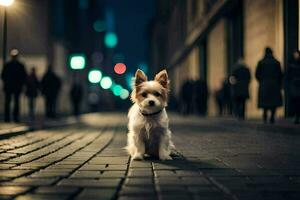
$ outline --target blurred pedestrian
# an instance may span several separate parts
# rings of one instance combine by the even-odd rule
[[[51,65],[49,65],[47,71],[44,75],[41,81],[41,85],[42,93],[45,99],[46,112],[46,116],[49,118],[55,118],[56,116],[56,107],[57,99],[61,86],[61,81],[60,79],[54,72]]]
[[[201,79],[195,81],[194,91],[195,99],[195,105],[197,109],[198,114],[205,116],[207,112],[207,106],[208,90],[207,85],[205,80]]]
[[[11,119],[10,105],[13,97],[14,103],[13,115],[13,119],[16,123],[20,121],[19,116],[19,98],[26,80],[27,75],[26,73],[25,66],[18,60],[19,52],[17,49],[14,49],[10,51],[11,60],[7,63],[4,65],[1,77],[3,81],[4,89],[5,100],[4,107],[5,116],[4,120],[9,123]]]
[[[289,84],[289,90],[291,101],[292,107],[295,109],[293,109],[295,117],[295,124],[299,124],[300,112],[300,54],[299,50],[295,50],[287,68],[287,71],[286,78]]]
[[[235,116],[242,120],[246,119],[245,118],[245,114],[246,110],[245,105],[246,101],[249,97],[249,85],[251,78],[250,70],[249,69],[244,63],[242,59],[240,59],[237,64],[234,68],[229,80],[231,85],[232,90],[231,94],[232,96],[233,108]]]
[[[183,84],[181,88],[180,96],[182,111],[185,115],[191,114],[192,110],[193,98],[193,84],[191,80],[186,80]]]
[[[82,100],[83,90],[83,89],[80,83],[76,81],[75,80],[71,87],[70,93],[70,97],[72,104],[73,108],[73,112],[74,116],[78,116],[80,113],[80,104]]]
[[[268,113],[270,110],[271,114],[269,122],[274,124],[275,120],[276,108],[282,106],[282,97],[281,93],[282,83],[282,79],[283,75],[281,69],[280,63],[274,58],[273,53],[271,48],[267,47],[265,50],[265,54],[263,59],[259,61],[257,66],[256,73],[256,78],[259,82],[258,103],[258,107],[263,109],[263,120],[266,124],[268,120]]]
[[[216,90],[215,93],[215,100],[217,105],[218,111],[218,116],[223,116],[224,112],[224,97],[223,88],[220,88]]]
[[[219,116],[226,115],[230,115],[232,114],[232,110],[231,93],[231,86],[229,82],[228,78],[226,78],[222,81],[221,88],[217,90],[216,91],[215,95],[217,104],[219,108]]]
[[[26,95],[28,98],[29,118],[30,117],[31,120],[34,120],[35,116],[35,102],[37,95],[38,97],[39,84],[38,77],[37,79],[36,72],[36,68],[34,67],[32,67],[29,76],[27,77],[26,88]]]

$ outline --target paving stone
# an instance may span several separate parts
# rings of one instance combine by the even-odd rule
[[[130,168],[152,168],[152,166],[151,162],[147,162],[143,161],[144,162],[138,161],[133,161],[132,163],[131,161]]]
[[[155,170],[154,173],[155,176],[158,177],[163,177],[176,176],[177,175],[174,170]]]
[[[138,186],[126,186],[122,187],[121,192],[120,190],[120,195],[123,196],[151,196],[155,196],[156,194],[154,187],[150,186],[149,186],[140,187],[140,185]]]
[[[176,193],[182,194],[189,193],[189,192],[186,188],[181,186],[181,185],[176,186],[164,185],[158,185],[158,192],[164,194],[178,194]]]
[[[89,161],[90,164],[127,164],[129,162],[129,158],[127,157],[97,157]]]
[[[116,190],[114,189],[108,189],[96,188],[98,189],[86,188],[88,189],[84,189],[76,198],[77,199],[88,200],[92,199],[99,200],[97,199],[105,200],[109,200],[113,199],[113,198],[116,194]]]
[[[164,200],[188,200],[192,199],[192,196],[187,194],[159,194],[159,199]]]
[[[131,177],[151,177],[153,176],[153,172],[152,172],[151,168],[150,168],[146,170],[143,167],[142,171],[141,169],[136,169],[134,170],[130,169],[128,173],[128,176]]]
[[[36,178],[31,178],[21,177],[23,178],[18,178],[10,182],[0,183],[3,185],[21,186],[39,186],[50,185],[58,181],[58,178],[46,178],[48,179],[42,178],[44,179]]]
[[[118,171],[122,170],[126,171],[127,169],[127,164],[125,165],[126,164],[120,165],[115,164],[105,165],[99,165],[87,164],[83,166],[78,170],[89,171],[102,171],[107,170],[109,171],[114,170]]]
[[[50,195],[34,194],[25,194],[27,195],[22,195],[17,197],[15,200],[67,200],[68,198],[68,196],[66,195],[61,195],[63,194],[57,195]]]
[[[0,195],[16,195],[21,194],[26,192],[31,188],[27,187],[13,186],[0,186]]]
[[[86,179],[79,179],[81,180],[73,179],[64,179],[59,182],[58,185],[62,186],[66,186],[83,187],[97,187],[114,188],[118,187],[119,183],[120,183],[121,179],[113,178],[115,179],[102,179],[98,180]]]
[[[152,185],[154,184],[154,183],[152,178],[150,177],[148,178],[127,178],[125,181],[125,185],[130,186],[139,186],[144,185],[142,186],[149,185],[147,186]]]
[[[182,177],[198,177],[202,176],[202,173],[199,171],[194,171],[190,170],[192,171],[182,170],[177,170],[176,169],[175,174]]]
[[[12,164],[0,163],[0,170],[7,169],[17,166],[14,164]]]
[[[75,172],[71,177],[72,178],[93,178],[91,179],[100,178],[120,178],[125,177],[125,171],[77,171],[79,172]]]
[[[136,196],[121,196],[117,199],[120,200],[152,200],[156,199],[151,196],[142,196],[144,197],[139,196],[135,197]]]
[[[78,192],[79,190],[79,188],[73,187],[56,186],[41,186],[43,187],[38,187],[34,192],[34,193],[39,194],[73,194]]]
[[[31,170],[0,170],[0,177],[13,177],[13,178],[21,176],[27,173],[31,172]]]

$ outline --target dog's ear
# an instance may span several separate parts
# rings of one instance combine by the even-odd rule
[[[134,82],[135,86],[137,86],[141,84],[142,83],[147,81],[147,77],[143,71],[139,69],[138,69],[135,74],[135,78]]]
[[[167,71],[165,69],[161,71],[157,74],[156,73],[155,80],[155,81],[159,82],[164,88],[168,89],[169,82],[168,77]]]

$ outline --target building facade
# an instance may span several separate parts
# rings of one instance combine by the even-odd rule
[[[256,117],[260,115],[260,111],[257,108],[257,101],[258,85],[254,75],[258,61],[263,57],[265,47],[269,46],[273,49],[275,58],[279,60],[284,71],[292,51],[299,48],[299,0],[200,0],[189,0],[185,1],[177,0],[169,1],[165,0],[163,5],[169,5],[171,9],[163,9],[162,2],[158,4],[159,8],[158,17],[153,25],[152,33],[151,48],[152,53],[150,57],[152,66],[167,67],[170,75],[172,86],[173,94],[178,97],[182,84],[187,80],[196,80],[201,78],[206,81],[210,92],[208,107],[208,115],[216,115],[216,107],[214,99],[214,92],[219,89],[222,81],[230,75],[233,67],[241,57],[249,67],[251,72],[252,78],[250,86],[250,99],[247,104],[248,117]],[[288,91],[284,90],[285,96],[285,105],[279,110],[279,115],[288,114],[292,108],[289,104]],[[160,15],[163,11],[166,15]]]

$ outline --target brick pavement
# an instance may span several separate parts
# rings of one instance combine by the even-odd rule
[[[172,161],[147,160],[143,161],[130,161],[129,157],[122,149],[126,143],[126,123],[125,114],[97,114],[83,117],[83,123],[69,127],[35,131],[8,139],[0,140],[0,199],[15,199],[19,200],[38,199],[117,199],[124,200],[165,199],[210,199],[300,199],[300,193],[300,136],[260,131],[243,128],[235,128],[221,124],[214,120],[202,119],[194,117],[184,118],[177,116],[171,116],[171,127],[174,133],[174,142],[179,153]]]

